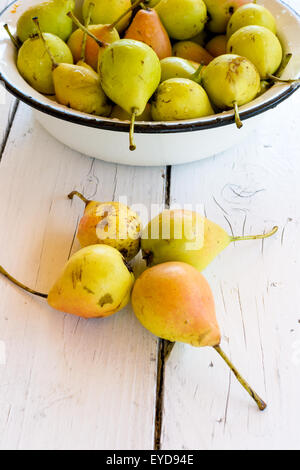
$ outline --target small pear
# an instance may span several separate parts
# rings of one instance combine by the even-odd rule
[[[83,248],[72,256],[67,263],[61,275],[52,288],[48,295],[36,291],[29,288],[13,278],[0,265],[0,273],[22,289],[30,293],[47,299],[49,305],[55,309],[70,314],[86,318],[94,318],[107,317],[117,312],[126,306],[130,300],[130,296],[134,281],[134,276],[121,254],[115,249],[106,245],[96,245]]]
[[[122,39],[113,43],[104,51],[100,65],[100,74],[102,87],[107,96],[114,102],[120,106],[132,116],[130,132],[130,149],[134,151],[135,147],[133,140],[134,125],[135,117],[143,113],[150,98],[160,83],[161,75],[161,69],[160,62],[156,53],[147,45],[138,41],[126,39]]]
[[[132,14],[131,11],[131,0],[92,0],[95,6],[92,13],[91,20],[91,24],[111,24],[114,22],[123,14],[128,10],[130,10],[122,20],[118,23],[116,27],[118,32],[122,32],[127,27]],[[88,15],[88,11],[91,0],[84,0],[82,10],[84,20]]]
[[[206,44],[206,48],[209,53],[210,54],[214,57],[220,56],[221,55],[226,54],[227,39],[226,35],[218,35],[213,38]]]
[[[41,93],[51,95],[55,93],[52,71],[52,62],[46,50],[49,49],[56,63],[64,63],[73,64],[73,59],[71,51],[68,47],[59,37],[49,33],[43,33],[43,38],[38,35],[36,35],[26,40],[19,50],[17,60],[17,66],[19,71],[22,76],[33,88]]]
[[[200,85],[189,79],[175,78],[173,79],[169,79],[161,83],[154,96],[152,103],[152,116],[155,121],[170,121],[194,119],[214,114],[213,110],[208,97],[205,91]]]
[[[88,26],[88,30],[98,39],[104,43],[110,44],[120,39],[119,35],[116,29],[109,26],[111,25],[104,25],[100,24],[98,25],[92,25]],[[98,69],[98,63],[100,55],[103,53],[104,49],[100,47],[98,43],[91,37],[87,37],[86,41],[85,52],[85,59],[87,64],[89,64],[96,72]],[[68,45],[73,55],[75,63],[80,60],[82,53],[82,48],[85,32],[78,28],[73,32],[68,41]]]
[[[282,47],[278,38],[268,29],[262,26],[250,25],[252,26],[245,26],[234,33],[230,38],[227,44],[227,52],[231,54],[237,54],[247,58],[255,65],[262,79],[270,78],[268,76],[275,73],[280,66],[283,56]]]
[[[238,129],[243,125],[240,119],[238,107],[249,102],[255,98],[259,92],[260,88],[260,79],[259,74],[255,66],[247,59],[238,55],[226,54],[215,58],[204,70],[202,76],[202,84],[213,104],[217,107],[222,110],[233,108],[235,109],[235,118]]]
[[[161,82],[173,78],[185,78],[192,79],[195,72],[195,68],[190,61],[179,57],[169,57],[161,60]]]
[[[227,26],[227,39],[234,33],[241,28],[247,26],[251,25],[255,25],[262,26],[267,28],[275,34],[277,29],[276,26],[276,21],[274,17],[271,12],[262,5],[249,3],[238,8],[232,16]]]
[[[213,57],[208,51],[198,44],[191,41],[181,41],[174,44],[173,49],[173,54],[174,56],[183,58],[187,60],[193,61],[203,65],[209,64],[213,59]]]
[[[208,12],[209,20],[207,26],[208,30],[214,33],[222,34],[226,33],[226,29],[228,22],[235,11],[243,5],[250,3],[252,3],[252,0],[205,0]]]
[[[185,210],[171,210],[163,212],[151,221],[143,231],[141,245],[144,258],[148,266],[155,265],[169,261],[178,261],[187,263],[193,266],[200,271],[204,270],[213,260],[216,256],[226,248],[230,243],[243,240],[263,239],[271,236],[279,229],[275,226],[271,232],[263,235],[235,237],[228,235],[224,229],[196,212]]]
[[[156,10],[148,8],[139,10],[135,16],[131,24],[125,34],[125,39],[132,39],[143,42],[151,47],[157,54],[160,60],[166,57],[170,57],[172,54],[172,46],[168,35],[162,23]]]
[[[171,38],[181,40],[189,39],[192,37],[197,35],[204,30],[204,27],[207,20],[207,11],[205,3],[201,0],[160,0],[160,1],[155,8],[159,15],[162,22]]]
[[[19,19],[17,25],[17,35],[21,42],[25,42],[29,37],[37,33],[36,27],[32,21],[32,18],[37,17],[39,18],[40,27],[43,33],[51,33],[59,37],[64,41],[66,41],[72,32],[72,21],[67,17],[67,13],[74,10],[75,6],[75,0],[49,0],[31,7],[24,12]]]
[[[175,342],[186,343],[195,347],[212,346],[227,364],[235,375],[237,379],[257,404],[260,410],[264,410],[267,405],[257,394],[240,374],[221,348],[220,343],[221,338],[220,329],[216,317],[213,295],[209,285],[204,277],[194,268],[184,263],[176,262],[168,262],[148,269],[137,279],[132,292],[132,304],[135,315],[144,327],[153,334],[168,341],[169,354]]]
[[[141,223],[138,214],[125,205],[117,202],[100,202],[87,200],[83,195],[76,191],[74,191],[67,196],[72,200],[76,196],[80,198],[86,205],[84,214],[79,224],[77,237],[82,247],[99,244],[103,244],[111,246],[119,251],[124,257],[128,261],[134,258],[140,250],[140,239]]]

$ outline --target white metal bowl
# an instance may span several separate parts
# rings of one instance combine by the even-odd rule
[[[97,117],[78,112],[58,104],[49,98],[40,94],[28,85],[19,74],[16,65],[16,52],[12,44],[2,26],[7,22],[12,31],[16,31],[16,23],[21,13],[30,6],[41,2],[41,0],[19,0],[15,6],[14,2],[0,13],[0,77],[4,82],[7,90],[33,108],[37,119],[47,131],[64,144],[83,154],[111,162],[132,165],[151,166],[181,164],[212,156],[237,144],[253,129],[257,127],[265,113],[292,95],[298,86],[286,84],[276,84],[264,94],[240,109],[242,121],[245,121],[242,129],[238,130],[234,122],[234,113],[230,111],[195,120],[170,122],[138,122],[135,129],[137,150],[131,153],[128,148],[128,139],[129,123],[107,118]],[[281,0],[263,0],[258,2],[270,9],[277,21],[278,33],[285,53],[292,53],[292,59],[281,78],[300,78],[300,16]],[[82,1],[77,0],[77,8],[79,12]]]

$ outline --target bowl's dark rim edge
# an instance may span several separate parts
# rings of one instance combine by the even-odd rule
[[[23,94],[21,90],[12,85],[0,72],[0,78],[4,83],[7,90],[18,99],[26,104],[39,111],[59,119],[84,126],[89,127],[120,132],[128,132],[129,123],[118,121],[101,120],[101,118],[94,118],[90,116],[77,116],[72,114],[67,111],[55,109],[50,105],[46,105],[29,96]],[[135,133],[153,134],[158,133],[173,133],[188,132],[215,128],[233,124],[235,121],[233,113],[225,116],[219,116],[205,120],[192,122],[190,121],[185,122],[159,123],[151,122],[151,125],[140,122],[136,122]],[[245,111],[241,111],[240,116],[243,121],[263,113],[275,107],[292,95],[300,86],[300,83],[291,85],[280,94],[264,103]],[[280,2],[297,16],[300,17],[296,11],[284,2]],[[15,2],[14,0],[4,9],[0,13],[0,18]]]

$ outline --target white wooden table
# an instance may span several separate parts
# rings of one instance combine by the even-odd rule
[[[204,273],[211,285],[215,296],[217,312],[223,334],[223,347],[259,394],[268,401],[268,409],[261,414],[212,349],[197,349],[177,343],[167,364],[161,362],[160,342],[140,326],[129,307],[120,313],[105,320],[87,321],[53,311],[43,300],[31,297],[0,278],[0,449],[153,449],[156,436],[162,449],[300,449],[300,183],[300,92],[268,114],[264,124],[238,147],[207,160],[170,169],[125,167],[93,160],[64,147],[49,135],[33,120],[31,109],[8,96],[0,106],[0,259],[2,264],[17,277],[34,287],[47,291],[72,252],[79,247],[73,237],[83,209],[81,201],[71,203],[65,196],[74,188],[82,190],[86,196],[105,201],[127,195],[129,203],[157,204],[174,203],[203,203],[208,217],[236,234],[264,232],[276,224],[281,228],[276,236],[263,242],[255,241],[232,245],[215,260]],[[299,0],[290,0],[290,4],[299,9]],[[157,417],[162,411],[161,430]]]

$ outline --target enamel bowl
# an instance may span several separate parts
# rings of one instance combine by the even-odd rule
[[[251,131],[259,125],[261,120],[273,108],[292,95],[299,86],[287,84],[276,84],[263,95],[239,109],[244,125],[240,131],[235,127],[233,111],[225,112],[208,117],[194,120],[170,122],[136,122],[135,137],[137,148],[134,152],[129,151],[128,142],[129,123],[107,118],[97,117],[78,112],[58,104],[51,99],[38,93],[25,82],[18,72],[16,66],[16,51],[3,28],[3,24],[8,23],[12,31],[15,32],[18,18],[25,9],[32,5],[40,3],[42,0],[19,0],[16,4],[12,3],[0,13],[0,77],[9,92],[33,108],[37,119],[47,131],[64,144],[85,155],[116,163],[145,166],[152,166],[180,164],[202,159],[219,153],[237,144]],[[300,16],[281,0],[258,0],[271,11],[277,20],[278,34],[285,53],[293,53],[292,59],[281,78],[300,78]],[[81,1],[77,1],[77,9],[80,13]]]

